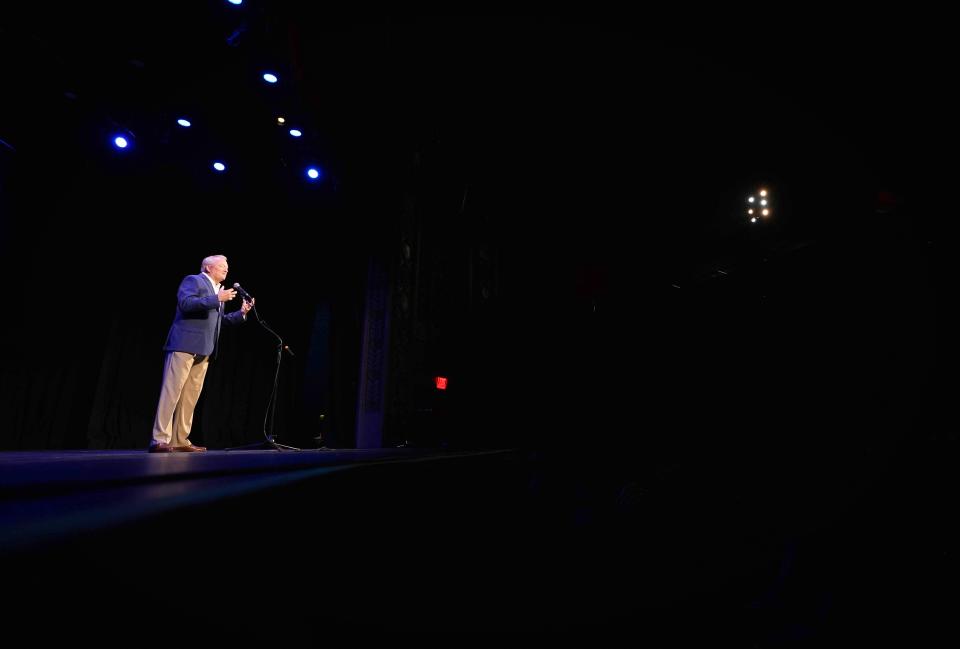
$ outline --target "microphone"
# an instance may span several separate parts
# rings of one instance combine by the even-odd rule
[[[239,283],[234,283],[233,287],[242,298],[247,301],[252,301],[253,297],[246,291],[241,287]]]

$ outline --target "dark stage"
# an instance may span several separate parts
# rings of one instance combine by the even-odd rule
[[[0,11],[0,295],[0,553],[3,594],[0,643],[182,646],[797,647],[955,644],[957,447],[956,236],[949,153],[955,40],[946,22],[924,13],[916,31],[904,14],[754,16],[618,16],[420,13],[248,0],[243,2],[11,4]],[[188,433],[207,453],[148,454],[165,364],[175,351],[187,355],[183,377],[207,367]],[[304,451],[226,451],[267,437]],[[242,323],[240,299],[227,295],[237,282],[257,303]]]
[[[668,463],[649,457],[623,458],[625,449],[596,447],[549,453],[514,450],[466,452],[408,449],[357,451],[245,451],[158,455],[137,451],[20,452],[0,454],[0,516],[7,626],[38,643],[84,640],[102,646],[288,646],[537,646],[686,647],[720,639],[732,646],[823,646],[821,642],[938,641],[952,633],[952,578],[956,576],[955,532],[949,516],[956,487],[957,440],[942,439],[825,460],[782,459],[758,469],[756,454],[725,453]]]

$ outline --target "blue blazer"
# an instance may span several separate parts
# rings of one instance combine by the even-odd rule
[[[209,279],[204,274],[188,275],[182,281],[179,288],[176,314],[163,350],[216,356],[221,320],[232,324],[238,324],[244,321],[243,314],[239,311],[224,315],[223,303],[219,300]]]

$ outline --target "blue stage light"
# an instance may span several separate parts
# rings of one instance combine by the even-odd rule
[[[226,168],[225,164],[221,162],[217,161],[212,165],[215,170],[219,172],[223,172]]]
[[[189,127],[192,125],[190,121],[184,118],[181,118],[177,120],[177,124],[183,127]]]
[[[310,167],[306,170],[306,174],[310,180],[317,180],[321,178],[322,174],[321,170],[315,167]]]
[[[263,74],[263,79],[270,84],[274,84],[278,82],[278,76],[268,72]]]
[[[301,137],[302,133],[303,132],[298,129],[289,129],[289,134],[293,137],[297,138]]]
[[[116,136],[111,140],[114,146],[119,149],[126,149],[130,144],[126,137],[122,136]]]

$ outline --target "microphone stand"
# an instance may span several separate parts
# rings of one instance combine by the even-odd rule
[[[263,435],[264,433],[264,441],[238,447],[225,448],[226,451],[239,450],[255,450],[266,449],[299,451],[303,449],[277,443],[273,434],[277,397],[279,372],[284,351],[293,356],[292,350],[285,344],[280,336],[268,326],[266,322],[260,317],[255,305],[251,308],[259,323],[277,339],[277,350],[276,365],[272,390],[265,413]]]

